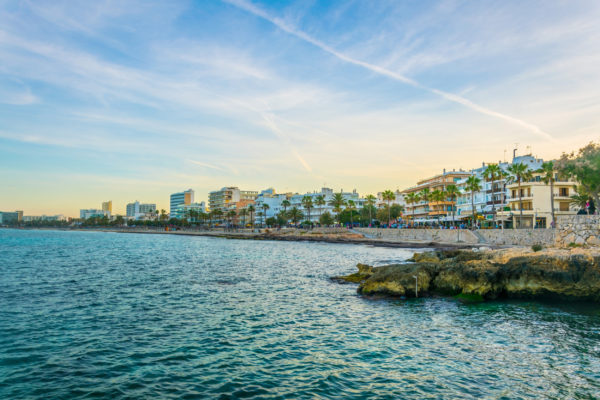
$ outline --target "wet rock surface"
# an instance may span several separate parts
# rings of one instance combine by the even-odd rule
[[[488,251],[453,250],[418,253],[407,263],[374,267],[358,264],[359,272],[346,276],[331,278],[339,282],[359,283],[358,292],[363,295],[372,296],[415,297],[416,292],[415,283],[418,283],[418,296],[444,295],[486,299],[507,298],[539,298],[590,301],[600,302],[600,249],[585,249],[564,250],[552,249],[536,252],[524,249],[505,249]]]

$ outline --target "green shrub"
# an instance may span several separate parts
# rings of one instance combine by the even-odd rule
[[[568,244],[568,247],[573,248],[583,247],[582,246],[582,245],[574,243],[575,242],[572,242]]]
[[[541,251],[543,248],[544,247],[540,244],[535,244],[531,246],[531,249],[535,252]]]

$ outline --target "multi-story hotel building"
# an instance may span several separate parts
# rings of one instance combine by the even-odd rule
[[[496,215],[506,228],[550,228],[552,224],[552,208],[558,221],[560,216],[577,214],[577,210],[571,202],[571,196],[576,195],[576,182],[561,178],[558,174],[555,174],[554,193],[553,202],[551,198],[551,186],[542,181],[541,174],[534,172],[531,180],[527,182],[521,182],[520,191],[518,183],[512,183],[507,186],[507,206]],[[522,204],[522,213],[519,205]]]
[[[147,214],[152,213],[156,210],[156,204],[152,203],[140,203],[137,200],[134,202],[126,205],[126,216],[130,218],[140,219],[146,217]]]
[[[107,211],[112,214],[112,200],[108,200],[110,201],[102,202],[102,209],[103,211]]]
[[[177,211],[177,207],[181,205],[189,205],[194,203],[194,192],[192,189],[188,189],[188,190],[181,192],[171,194],[170,199],[170,214],[171,216],[175,215]]]
[[[407,203],[405,209],[405,216],[414,220],[412,222],[422,223],[444,221],[451,219],[451,215],[455,207],[455,201],[448,198],[443,201],[422,200],[414,204]],[[442,173],[420,181],[414,186],[406,189],[401,192],[406,200],[407,194],[414,193],[418,193],[425,189],[429,189],[430,193],[436,190],[444,191],[448,185],[456,185],[461,179],[465,179],[472,174],[470,172],[459,170],[447,171],[444,169]]]
[[[237,187],[224,187],[219,190],[210,192],[209,195],[209,206],[210,210],[220,210],[224,212],[233,209],[239,209],[244,208],[248,205],[253,203],[258,195],[258,191],[245,191],[241,190]]]

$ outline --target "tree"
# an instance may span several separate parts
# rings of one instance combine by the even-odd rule
[[[351,227],[353,227],[353,213],[355,212],[356,208],[355,202],[352,200],[348,200],[346,209],[350,212],[350,219]]]
[[[577,155],[573,152],[569,154],[563,154],[557,162],[558,169],[565,175],[575,179],[584,190],[588,194],[593,198],[597,213],[600,206],[600,145],[590,141],[590,143],[578,151]]]
[[[220,219],[223,215],[223,211],[220,209],[216,209],[211,211],[211,217],[212,217],[218,221],[220,220]]]
[[[333,211],[336,212],[337,217],[339,222],[339,215],[342,210],[342,207],[345,206],[346,202],[344,198],[343,199],[343,195],[340,191],[340,193],[335,193],[329,203],[333,208]]]
[[[519,224],[519,228],[522,228],[523,214],[521,184],[524,181],[531,179],[532,173],[525,164],[521,163],[514,163],[508,167],[509,177],[509,182],[517,182],[518,186],[519,207],[520,211]]]
[[[431,200],[430,198],[431,192],[429,188],[423,188],[419,193],[419,197],[420,201],[427,203]],[[427,205],[425,210],[427,211],[429,209],[429,205]]]
[[[456,208],[455,206],[457,197],[460,195],[460,191],[458,187],[455,185],[451,184],[446,187],[446,194],[447,196],[453,204],[451,205],[452,209],[452,220],[454,226],[455,224],[455,212]]]
[[[319,209],[319,218],[320,218],[322,211],[322,207],[327,204],[326,203],[325,197],[322,195],[318,195],[315,199],[315,204]]]
[[[446,196],[445,192],[441,190],[437,189],[430,194],[430,196],[431,200],[438,203],[438,209],[439,207],[438,214],[438,226],[440,223],[440,219],[442,209],[443,211],[443,206],[441,203],[445,200]]]
[[[313,203],[312,198],[311,196],[304,196],[302,199],[302,204],[306,211],[307,211],[308,219],[308,220],[312,226],[311,216],[311,214],[310,212],[313,207]]]
[[[234,219],[237,215],[236,211],[234,210],[229,210],[226,215],[228,218],[230,226],[231,225],[233,225]]]
[[[570,202],[578,207],[582,210],[586,210],[586,212],[589,216],[590,209],[589,211],[588,205],[590,200],[590,196],[588,194],[580,192],[577,190],[578,193],[569,197],[571,198]]]
[[[246,216],[248,215],[248,211],[246,208],[242,208],[239,212],[239,216],[242,217],[242,225],[244,229],[246,226]]]
[[[382,199],[388,203],[388,228],[390,228],[391,222],[391,213],[390,215],[391,207],[391,202],[395,200],[396,198],[395,193],[390,190],[385,190],[382,194]]]
[[[253,231],[254,229],[254,225],[253,214],[256,210],[254,206],[252,204],[247,207],[248,212],[250,215],[251,224]]]
[[[374,195],[370,194],[365,197],[366,201],[366,204],[368,208],[369,214],[369,226],[371,225],[372,221],[372,207],[374,206],[376,199],[376,198]]]
[[[282,201],[281,204],[282,205],[284,209],[284,213],[287,213],[287,206],[288,208],[291,204],[289,200],[286,199]]]
[[[327,211],[320,215],[319,219],[319,223],[323,226],[328,226],[333,224],[334,222],[334,220],[331,214]]]
[[[550,184],[550,199],[551,207],[552,223],[552,227],[557,228],[556,223],[554,201],[554,192],[555,174],[555,170],[553,161],[549,161],[543,163],[540,169],[535,172],[542,174],[541,175],[541,179],[546,185]]]
[[[263,209],[263,213],[264,219],[263,219],[265,227],[267,225],[266,222],[267,214],[267,210],[270,208],[268,204],[264,203],[263,203],[261,207]]]
[[[412,193],[408,193],[405,197],[405,200],[408,204],[413,205],[412,210],[412,224],[414,227],[414,222],[415,204],[421,201],[420,195],[419,194],[415,192],[410,192]]]
[[[304,216],[301,210],[300,211],[297,207],[293,207],[288,213],[289,219],[291,219],[295,226],[299,222]]]
[[[496,216],[495,205],[494,189],[494,185],[495,181],[501,177],[503,171],[498,164],[489,164],[484,171],[483,174],[485,178],[491,180],[492,198],[492,209],[493,223],[495,227]]]
[[[481,190],[480,182],[481,182],[479,178],[473,175],[472,175],[467,178],[465,187],[467,191],[471,192],[472,217],[472,227],[474,230],[475,226],[475,217],[474,196],[475,192],[477,192]]]
[[[167,212],[166,214],[166,210],[162,209],[161,208],[160,215],[160,219],[161,221],[165,221],[168,217]]]

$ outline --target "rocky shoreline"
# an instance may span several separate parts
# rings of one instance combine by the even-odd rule
[[[549,299],[600,302],[600,249],[548,249],[539,252],[514,248],[510,249],[479,251],[475,250],[447,250],[418,253],[407,263],[374,267],[361,264],[357,264],[358,272],[345,276],[331,277],[334,281],[342,283],[358,283],[358,293],[365,296],[390,297],[415,297],[416,282],[418,286],[418,296],[455,296],[465,301],[481,301],[505,298]]]

